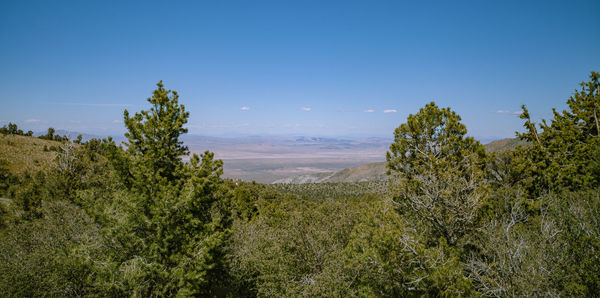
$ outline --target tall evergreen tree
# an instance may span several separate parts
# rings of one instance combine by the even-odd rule
[[[122,209],[128,210],[124,224],[116,232],[115,237],[121,239],[127,253],[118,262],[122,266],[134,266],[138,271],[128,273],[121,278],[133,281],[125,293],[135,293],[144,296],[154,295],[167,296],[181,295],[186,296],[213,295],[217,288],[222,288],[223,270],[223,247],[229,233],[219,208],[222,162],[214,159],[214,154],[206,152],[200,156],[194,154],[187,164],[181,158],[190,153],[179,137],[188,131],[183,127],[189,115],[184,106],[178,103],[178,92],[167,90],[160,81],[148,102],[152,104],[150,109],[141,111],[132,116],[125,109],[124,118],[128,131],[125,135],[128,140],[126,153],[110,145],[108,154],[115,169],[127,177],[125,185],[128,189],[128,199],[123,202]]]
[[[177,92],[165,89],[161,80],[157,85],[158,87],[147,101],[153,106],[148,110],[139,112],[131,117],[128,111],[124,111],[125,126],[129,131],[124,135],[128,138],[127,150],[132,162],[132,174],[136,181],[134,185],[138,190],[142,190],[147,193],[156,193],[158,185],[181,183],[180,179],[184,176],[183,169],[184,163],[180,157],[189,153],[188,149],[179,138],[181,134],[187,133],[187,129],[183,127],[189,115],[184,106],[179,104]]]
[[[460,116],[448,108],[439,109],[435,103],[431,102],[414,115],[409,115],[407,122],[399,126],[395,131],[395,138],[387,155],[388,174],[393,174],[392,180],[394,199],[399,206],[400,211],[415,216],[416,220],[423,223],[425,228],[430,229],[434,238],[443,236],[449,244],[456,244],[460,237],[466,234],[473,225],[479,208],[483,205],[483,160],[485,156],[484,147],[471,137],[465,137],[467,130],[464,124],[460,123]]]

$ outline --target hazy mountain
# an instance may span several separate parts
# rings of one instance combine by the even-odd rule
[[[290,159],[307,158],[322,158],[368,160],[382,160],[392,140],[384,138],[334,138],[299,136],[251,136],[230,138],[193,135],[186,135],[181,138],[192,152],[199,153],[209,150],[215,153],[216,157],[224,160],[235,159],[253,159],[276,158]]]

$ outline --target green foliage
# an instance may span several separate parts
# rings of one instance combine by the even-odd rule
[[[523,106],[522,119],[526,120],[524,124],[527,132],[518,134],[520,138],[531,143],[529,146],[519,149],[515,162],[516,171],[522,173],[520,184],[527,190],[531,197],[538,196],[549,190],[558,191],[562,189],[576,190],[582,188],[599,185],[600,181],[600,93],[599,82],[600,74],[592,72],[590,76],[590,81],[581,83],[582,90],[576,91],[567,102],[569,109],[560,113],[553,109],[554,116],[550,123],[544,120],[539,124],[540,132],[531,120],[528,110]]]
[[[258,200],[270,200],[274,197],[278,197],[279,193],[272,191],[268,191],[265,186],[254,182],[250,183],[229,181],[229,187],[232,191],[230,201],[230,206],[233,218],[249,220],[256,216],[258,212]]]
[[[54,138],[55,129],[51,127],[49,129],[48,127],[47,135],[46,133],[45,138],[49,140],[53,140]]]
[[[85,145],[104,152],[117,172],[121,173],[128,199],[115,201],[117,208],[126,212],[111,221],[121,221],[117,229],[110,229],[111,236],[120,239],[122,253],[116,255],[112,261],[119,267],[126,266],[131,274],[122,276],[122,291],[146,296],[153,295],[167,296],[176,295],[210,295],[223,288],[221,280],[224,271],[223,254],[222,250],[229,234],[224,217],[226,213],[222,209],[222,162],[214,159],[214,154],[206,152],[200,156],[194,154],[187,165],[181,157],[189,152],[179,139],[180,134],[187,132],[183,127],[189,115],[178,101],[177,93],[164,89],[162,83],[158,83],[158,87],[148,100],[152,105],[151,110],[138,112],[132,117],[125,111],[126,136],[129,141],[126,152],[121,150],[109,141],[99,145],[97,141]]]
[[[409,115],[407,122],[399,126],[395,131],[395,138],[387,155],[389,174],[393,175],[391,182],[394,200],[398,205],[401,212],[411,216],[431,232],[432,240],[443,236],[449,244],[454,245],[464,235],[472,230],[478,215],[478,211],[485,201],[486,191],[483,169],[485,154],[484,147],[471,137],[465,137],[467,130],[456,113],[447,108],[439,109],[433,102],[428,104],[415,115]]]
[[[124,149],[116,144],[112,137],[110,137],[103,139],[91,139],[88,141],[83,143],[84,148],[89,152],[97,154],[104,157],[109,161],[112,171],[114,171],[115,178],[128,189],[132,189],[132,185],[133,177],[130,171],[131,165],[129,157]]]
[[[90,295],[90,288],[88,278],[91,273],[89,265],[78,253],[82,247],[93,247],[99,244],[99,237],[97,229],[92,220],[79,208],[67,202],[56,201],[52,202],[44,202],[41,207],[45,215],[41,218],[12,225],[0,235],[0,296],[7,297],[74,296]]]
[[[280,196],[269,202],[263,200],[258,211],[259,215],[250,221],[236,220],[233,227],[234,232],[231,246],[232,262],[231,270],[240,282],[239,295],[280,296],[331,296],[348,295],[346,277],[343,273],[343,266],[341,262],[341,253],[347,244],[350,233],[359,219],[363,209],[367,206],[367,202],[359,200],[327,200],[319,203],[301,200],[297,198]]]
[[[127,151],[133,166],[130,170],[136,182],[135,189],[151,194],[158,192],[155,186],[167,183],[178,183],[183,176],[183,163],[180,157],[188,154],[188,150],[179,139],[180,135],[188,131],[183,126],[187,121],[189,115],[184,106],[178,103],[178,95],[176,91],[166,90],[161,82],[157,84],[158,88],[153,91],[153,96],[147,99],[152,106],[150,110],[138,112],[131,118],[128,111],[124,111],[125,126],[129,131],[124,135],[128,138]]]
[[[497,197],[507,212],[499,213],[482,227],[482,236],[480,240],[481,253],[472,255],[466,266],[470,272],[471,278],[480,293],[490,296],[594,296],[600,284],[600,264],[596,253],[600,244],[600,230],[597,224],[600,219],[600,197],[597,190],[573,193],[551,194],[535,199],[540,202],[539,216],[532,216],[528,210],[524,194],[514,190]]]
[[[9,210],[12,200],[5,198],[7,196],[7,192],[11,184],[15,183],[18,179],[8,170],[8,163],[5,159],[0,159],[0,231],[7,226],[10,215]]]
[[[467,130],[465,125],[460,122],[460,116],[448,108],[439,108],[432,102],[420,109],[419,113],[409,115],[407,121],[398,127],[394,133],[394,140],[387,155],[388,167],[392,173],[401,174],[410,178],[421,171],[443,170],[451,168],[462,172],[467,170],[470,165],[469,160],[472,155],[483,157],[485,153],[484,147],[471,137],[465,137]]]
[[[561,195],[560,202],[547,202],[547,212],[550,219],[555,221],[559,244],[559,253],[552,255],[551,261],[559,265],[559,269],[552,273],[551,279],[565,295],[571,295],[592,296],[600,292],[600,262],[598,258],[598,252],[600,248],[600,203],[600,190],[591,190],[572,193],[565,193]]]
[[[17,124],[15,124],[11,122],[9,122],[9,124],[4,126],[0,128],[0,134],[11,135],[17,135],[24,136],[33,137],[34,132],[30,130],[25,133],[24,132],[24,131],[18,128]],[[50,138],[48,138],[48,135],[44,136],[40,136],[40,138],[45,139],[51,140],[64,141],[68,139],[69,138],[58,136],[59,135],[54,136],[54,130],[55,129],[51,128],[48,130],[49,134],[52,132]]]
[[[52,192],[54,197],[63,199],[65,200],[74,201],[77,191],[87,188],[84,184],[88,182],[86,175],[92,164],[91,160],[86,160],[90,156],[84,154],[83,150],[76,148],[69,144],[66,144],[58,149],[58,153],[55,165],[48,176],[54,181],[49,182],[54,185]]]
[[[42,217],[43,214],[42,209],[42,201],[51,199],[50,192],[50,188],[47,182],[46,175],[42,172],[38,172],[32,176],[26,173],[21,177],[19,183],[13,186],[9,190],[9,197],[11,197],[18,211],[18,216],[23,219],[33,219]]]
[[[370,297],[409,296],[467,296],[472,293],[471,283],[463,274],[463,270],[456,251],[447,245],[444,238],[440,238],[436,246],[428,246],[426,237],[410,226],[409,222],[394,211],[394,206],[388,202],[379,202],[366,210],[360,224],[356,225],[352,233],[350,241],[344,252],[346,276],[352,278],[352,284],[356,291],[353,295]]]
[[[19,130],[17,124],[15,124],[11,122],[8,123],[10,124],[3,126],[4,127],[0,128],[0,132],[1,134],[14,135],[24,135],[23,131],[20,128]],[[29,133],[30,132],[26,133],[29,134]]]
[[[485,176],[487,180],[494,189],[502,187],[514,187],[519,181],[522,173],[518,172],[514,164],[514,160],[516,152],[511,150],[501,151],[488,153],[486,157]]]
[[[8,163],[5,159],[0,159],[0,197],[2,197],[8,189],[10,185],[11,180],[14,180],[14,176],[10,171],[8,168]]]
[[[90,218],[100,229],[101,240],[91,246],[79,247],[74,254],[70,250],[59,256],[44,247],[23,262],[56,259],[57,266],[48,266],[46,275],[40,267],[30,274],[40,273],[39,278],[49,277],[38,288],[29,284],[33,279],[23,279],[25,284],[16,284],[23,289],[7,287],[7,293],[14,295],[40,295],[40,289],[53,287],[63,281],[68,285],[70,271],[61,268],[69,266],[74,270],[86,270],[71,281],[85,288],[64,292],[48,292],[58,296],[88,294],[118,296],[136,295],[141,296],[211,296],[226,291],[227,274],[224,249],[229,238],[230,212],[229,207],[231,190],[221,181],[222,162],[214,159],[214,154],[209,152],[192,156],[188,164],[181,159],[188,151],[177,138],[186,131],[182,126],[187,122],[188,113],[178,104],[176,92],[166,91],[161,83],[150,100],[153,106],[149,111],[143,111],[130,118],[125,110],[128,142],[127,151],[116,145],[111,138],[100,140],[94,139],[81,144],[81,137],[74,144],[66,142],[59,146],[49,146],[58,153],[52,167],[35,175],[25,174],[7,191],[12,202],[10,211],[15,216],[5,234],[15,243],[17,234],[24,234],[25,240],[32,241],[34,231],[49,218],[53,218],[55,209],[47,207],[66,201],[85,213],[86,221]],[[0,274],[3,281],[9,280],[16,263],[10,262]],[[69,141],[56,136],[51,127],[43,139]],[[55,229],[70,234],[76,233],[59,224]],[[65,247],[77,242],[70,238],[65,238]],[[7,218],[2,208],[2,223]],[[19,260],[14,254],[7,258]],[[14,276],[24,276],[25,272]]]
[[[88,150],[84,147],[76,147],[69,143],[56,147],[57,154],[53,165],[43,171],[38,171],[32,175],[27,172],[18,177],[13,175],[11,179],[11,184],[7,192],[15,204],[21,218],[26,219],[38,218],[43,215],[40,208],[43,201],[62,200],[74,203],[90,212],[87,208],[94,208],[98,206],[98,202],[84,202],[81,198],[82,192],[106,192],[114,189],[114,178],[110,177],[110,171],[106,158]]]
[[[57,134],[56,133],[55,135],[56,131],[54,128],[50,127],[51,128],[48,128],[46,135],[42,135],[37,138],[41,139],[62,142],[68,142],[69,140],[70,139],[66,136],[61,136]],[[31,131],[26,134],[29,136],[33,136],[33,131],[32,133]]]
[[[375,195],[380,196],[389,194],[389,183],[386,181],[369,181],[367,182],[355,182],[351,183],[345,182],[310,183],[298,184],[272,184],[267,186],[268,188],[276,190],[280,192],[292,194],[306,200],[322,201],[328,199],[354,198],[369,195]]]

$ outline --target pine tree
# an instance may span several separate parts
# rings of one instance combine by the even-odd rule
[[[460,237],[466,234],[473,225],[484,200],[483,173],[484,147],[471,137],[465,137],[467,130],[464,124],[460,123],[460,116],[448,108],[439,109],[432,101],[414,115],[409,115],[407,122],[399,126],[395,131],[395,138],[387,155],[388,174],[392,174],[392,183],[394,200],[398,205],[401,212],[411,215],[426,228],[430,229],[434,238],[443,236],[449,244],[456,244]]]
[[[132,174],[135,178],[135,187],[139,190],[149,194],[158,192],[157,186],[167,184],[177,184],[184,175],[183,170],[184,164],[181,157],[188,154],[188,149],[179,138],[181,134],[187,133],[187,129],[183,127],[189,115],[184,106],[178,103],[178,95],[176,91],[166,90],[160,80],[157,89],[153,91],[153,96],[147,99],[152,106],[150,110],[138,112],[131,118],[128,110],[124,111],[125,126],[129,131],[124,135],[128,138],[127,150],[132,162]]]
[[[108,153],[114,168],[127,178],[125,184],[129,190],[129,200],[124,207],[129,209],[128,219],[120,231],[128,251],[132,251],[131,259],[120,260],[125,263],[138,264],[141,271],[130,277],[135,280],[132,292],[145,296],[157,295],[162,296],[181,295],[185,296],[212,295],[215,288],[221,287],[219,280],[223,278],[223,246],[229,234],[217,205],[222,197],[218,194],[221,186],[222,162],[214,159],[214,154],[206,152],[200,156],[194,154],[187,164],[181,158],[190,153],[179,137],[188,131],[183,127],[189,116],[183,105],[179,104],[177,92],[165,89],[161,81],[148,102],[152,104],[150,110],[143,110],[131,117],[128,111],[124,111],[125,124],[128,130],[125,135],[128,140],[126,153],[110,145]]]

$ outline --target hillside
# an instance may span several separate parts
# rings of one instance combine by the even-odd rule
[[[292,176],[277,180],[273,183],[295,184],[310,183],[347,182],[383,181],[387,179],[386,170],[386,162],[375,162],[347,168],[337,172],[331,173],[308,174]],[[519,145],[525,145],[528,143],[515,138],[508,138],[500,140],[494,141],[484,145],[487,152],[496,152],[513,149]]]
[[[8,135],[0,134],[0,160],[6,161],[8,169],[14,174],[20,174],[26,171],[32,173],[50,167],[56,156],[56,152],[48,150],[44,152],[44,147],[49,148],[52,146],[60,146],[60,142],[40,139],[32,137],[13,135]]]
[[[319,183],[327,181],[330,177],[337,172],[323,172],[319,173],[299,175],[283,178],[274,181],[270,184],[296,184],[315,183]]]
[[[276,180],[271,184],[293,184],[316,183],[331,183],[344,182],[348,183],[357,182],[380,181],[384,181],[387,179],[386,170],[386,162],[376,162],[343,169],[343,170],[335,172],[300,175],[285,178]]]
[[[515,149],[519,145],[523,146],[527,144],[527,142],[519,139],[517,138],[505,138],[507,139],[503,139],[491,142],[485,145],[484,145],[487,152],[496,152]]]
[[[382,181],[387,179],[386,170],[386,162],[377,162],[358,166],[351,168],[347,168],[343,170],[336,173],[323,182],[352,182],[375,181]]]

